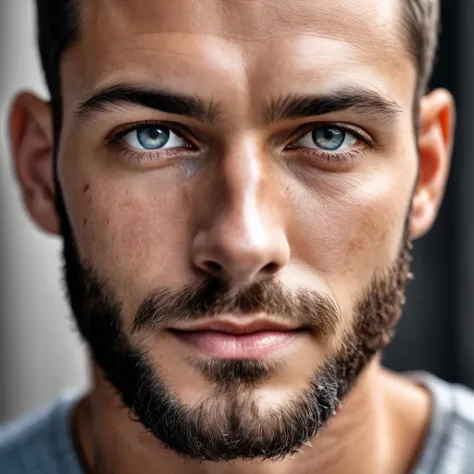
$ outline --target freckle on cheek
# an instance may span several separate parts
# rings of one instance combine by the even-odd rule
[[[83,189],[84,192],[87,192],[90,188],[90,184],[87,183],[87,185],[86,183]]]

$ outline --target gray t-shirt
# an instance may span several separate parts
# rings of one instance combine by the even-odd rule
[[[70,417],[71,411],[78,397],[69,393],[62,396],[55,403],[40,411],[8,424],[0,428],[0,474],[84,474],[80,466],[79,460],[74,449],[70,427]],[[462,386],[449,384],[431,375],[424,373],[409,374],[431,390],[433,401],[433,410],[431,424],[420,455],[412,474],[474,474],[474,392]]]

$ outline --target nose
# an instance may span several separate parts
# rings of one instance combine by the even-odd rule
[[[195,239],[193,255],[194,265],[211,276],[226,280],[235,285],[247,285],[253,282],[273,275],[283,268],[289,259],[289,247],[283,232],[263,221],[264,216],[249,204],[242,204],[242,209],[240,213],[236,209],[227,212],[225,216],[221,216],[218,221],[209,229],[200,231]]]
[[[200,270],[211,276],[226,280],[232,285],[239,286],[248,285],[256,281],[272,276],[281,270],[290,260],[290,249],[283,222],[282,201],[278,196],[279,191],[268,172],[263,169],[256,158],[251,156],[233,163],[230,158],[228,163],[223,162],[215,176],[215,180],[211,180],[212,196],[201,208],[205,210],[193,242],[192,255],[194,265]]]

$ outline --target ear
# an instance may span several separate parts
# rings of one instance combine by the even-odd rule
[[[455,121],[455,108],[454,101],[450,93],[443,89],[436,89],[421,99],[420,110],[420,127],[418,140],[419,174],[413,198],[410,225],[411,237],[414,239],[422,236],[430,229],[436,218],[443,196],[450,167]]]
[[[31,93],[23,92],[16,97],[12,106],[10,117],[10,135],[12,152],[14,159],[14,166],[20,185],[24,202],[33,220],[46,232],[58,234],[60,228],[55,203],[55,193],[53,167],[53,138],[52,115],[51,107],[46,103]]]

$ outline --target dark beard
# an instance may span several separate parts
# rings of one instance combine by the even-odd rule
[[[188,459],[223,461],[238,459],[278,459],[295,452],[327,423],[372,357],[390,341],[404,301],[404,290],[408,278],[411,246],[406,223],[398,259],[383,273],[375,277],[356,305],[352,331],[344,336],[338,355],[327,362],[310,380],[306,389],[284,405],[268,411],[264,417],[260,415],[251,390],[272,374],[278,367],[265,362],[248,360],[199,362],[194,366],[216,386],[215,396],[191,408],[185,407],[167,386],[160,374],[160,368],[151,360],[144,349],[132,345],[123,328],[121,306],[96,270],[81,263],[71,229],[63,213],[63,227],[65,274],[69,299],[79,330],[88,343],[94,359],[137,420],[165,446]],[[198,287],[190,287],[179,290],[160,289],[149,296],[138,310],[134,320],[133,331],[145,331],[183,318],[197,319],[205,315],[218,314],[230,309],[234,312],[249,313],[262,310],[315,327],[323,339],[334,334],[340,316],[334,301],[304,289],[293,295],[273,280],[257,284],[236,295],[231,295],[225,283],[211,279]]]

